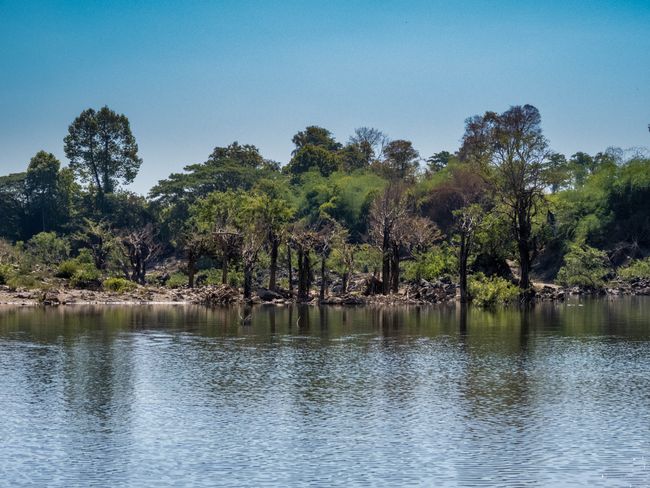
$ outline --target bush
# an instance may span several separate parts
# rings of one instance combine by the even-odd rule
[[[7,282],[11,277],[13,273],[13,269],[10,265],[6,264],[0,264],[0,285],[4,285],[8,283]]]
[[[78,269],[80,265],[76,259],[67,260],[62,262],[58,267],[57,271],[54,275],[60,278],[70,279],[75,273]]]
[[[356,247],[354,253],[355,268],[364,273],[379,271],[382,265],[382,254],[380,250],[375,247],[368,244],[362,244],[357,246]]]
[[[556,278],[557,282],[564,286],[579,286],[597,289],[604,287],[606,277],[610,274],[609,262],[607,256],[604,252],[584,244],[573,244],[564,258],[564,265],[559,271]]]
[[[137,288],[137,284],[131,281],[124,278],[118,277],[110,277],[103,281],[102,285],[104,289],[115,292],[119,293],[123,293],[132,291]]]
[[[166,286],[170,288],[180,288],[186,286],[188,283],[188,276],[182,273],[178,272],[172,274],[166,282]]]
[[[617,274],[622,278],[626,280],[641,279],[650,279],[650,257],[640,260],[634,260],[626,266],[619,269]]]
[[[482,273],[478,273],[468,277],[468,291],[474,303],[481,306],[493,306],[499,304],[507,304],[516,301],[520,293],[519,288],[506,279],[497,276],[487,277]]]
[[[49,266],[55,265],[67,258],[70,252],[70,247],[67,240],[57,237],[56,233],[52,232],[42,232],[33,236],[27,243],[27,248],[30,255],[39,263]]]
[[[94,288],[100,286],[101,273],[94,265],[84,264],[80,264],[79,266],[70,279],[70,286],[77,288]]]
[[[405,262],[405,278],[410,281],[424,279],[428,281],[432,281],[444,276],[456,276],[458,268],[458,259],[454,249],[447,245],[437,246],[427,252],[416,254],[413,261]]]
[[[36,286],[37,282],[35,277],[29,274],[14,273],[9,276],[6,282],[6,284],[10,289],[15,290],[19,288],[32,288]]]

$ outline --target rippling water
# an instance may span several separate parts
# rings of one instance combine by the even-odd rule
[[[255,308],[245,324],[240,318],[251,312],[236,308],[215,310],[186,306],[81,307],[0,309],[0,483],[4,486],[345,486],[447,485],[650,486],[650,299],[633,298],[568,305],[546,305],[527,312],[470,310],[465,314],[455,308],[340,309],[336,308]]]

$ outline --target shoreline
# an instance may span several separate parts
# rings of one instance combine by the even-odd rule
[[[237,305],[286,306],[290,305],[335,306],[399,306],[454,305],[460,302],[455,285],[445,284],[444,287],[429,285],[424,293],[420,287],[415,294],[412,285],[408,285],[395,294],[385,295],[365,295],[357,293],[339,294],[331,294],[321,302],[315,293],[309,302],[298,302],[287,294],[276,293],[260,288],[250,301],[245,301],[239,289],[226,286],[212,286],[190,289],[186,288],[172,289],[149,286],[128,292],[119,292],[63,288],[46,290],[36,289],[23,289],[11,290],[5,286],[0,286],[0,306],[16,306],[20,307],[39,306],[104,305],[132,306],[139,305],[192,305],[215,306]],[[595,298],[599,297],[616,298],[628,296],[650,296],[650,283],[642,282],[638,285],[626,284],[595,291],[577,288],[563,288],[557,285],[545,284],[537,284],[535,303],[562,302],[571,298]]]

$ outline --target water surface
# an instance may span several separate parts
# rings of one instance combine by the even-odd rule
[[[253,308],[208,309],[191,306],[90,306],[47,308],[0,308],[0,483],[4,486],[397,486],[523,486],[650,486],[650,298],[539,306],[530,312],[462,310],[455,308]]]

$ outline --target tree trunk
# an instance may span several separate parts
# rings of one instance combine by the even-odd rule
[[[228,284],[228,260],[226,256],[224,256],[222,260],[222,282],[223,286]]]
[[[527,241],[520,240],[518,245],[519,249],[520,273],[520,277],[519,286],[522,291],[529,290],[531,285],[530,280],[530,255],[529,246]]]
[[[268,287],[271,291],[275,291],[277,287],[276,279],[277,269],[278,253],[278,249],[279,243],[277,239],[273,238],[271,240],[270,262],[269,277],[269,283]]]
[[[298,248],[298,263],[299,267],[298,272],[298,301],[303,302],[309,301],[310,277],[310,271],[309,252],[302,249],[303,248]]]
[[[348,272],[344,272],[342,275],[342,281],[341,292],[343,293],[347,293],[348,284],[349,278],[349,274]]]
[[[188,256],[188,287],[190,288],[194,288],[195,281],[196,267],[196,259],[192,255]]]
[[[321,281],[320,292],[319,297],[320,301],[324,301],[325,297],[326,287],[327,289],[326,272],[326,260],[325,255],[321,256]]]
[[[389,236],[387,231],[385,231],[382,246],[382,294],[387,295],[390,289],[390,277],[391,257]]]
[[[460,260],[459,266],[460,270],[460,299],[461,303],[468,303],[467,280],[467,271],[468,251],[467,240],[465,235],[461,235],[460,248]]]
[[[522,291],[528,291],[531,287],[530,279],[531,257],[530,241],[531,233],[531,224],[527,214],[524,210],[520,210],[518,218],[518,245],[520,269],[520,277],[519,286]]]
[[[249,264],[244,264],[244,281],[243,296],[244,300],[250,300],[252,295],[252,287],[253,267]]]
[[[391,257],[391,274],[390,291],[393,293],[397,293],[399,290],[399,284],[400,272],[399,265],[400,261],[399,254],[399,245],[394,245],[392,250]]]
[[[290,295],[293,295],[293,283],[292,262],[292,258],[291,249],[290,245],[287,244],[287,252],[288,274],[288,288]]]

